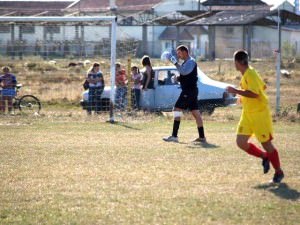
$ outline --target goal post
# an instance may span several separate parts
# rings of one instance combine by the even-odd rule
[[[74,17],[64,16],[66,17],[50,16],[37,17],[31,16],[23,16],[25,17],[19,16],[15,17],[11,16],[2,16],[0,19],[1,24],[5,23],[9,24],[20,23],[24,24],[29,23],[37,24],[42,23],[64,23],[62,24],[71,23],[79,23],[83,24],[86,23],[109,22],[111,23],[110,36],[110,77],[111,75],[110,83],[111,87],[110,96],[110,121],[114,123],[114,113],[113,106],[115,103],[115,79],[116,73],[115,69],[116,59],[117,53],[116,55],[117,47],[116,49],[117,43],[117,34],[116,36],[117,28],[117,16],[78,16]],[[12,42],[15,41],[13,33]],[[21,35],[19,31],[19,40],[22,33]],[[15,31],[10,31],[13,32]]]

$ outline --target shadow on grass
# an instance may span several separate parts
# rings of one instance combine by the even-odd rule
[[[276,184],[272,183],[267,183],[269,184],[264,184],[258,185],[253,188],[257,189],[261,189],[266,190],[271,192],[277,196],[284,199],[296,201],[300,199],[300,192],[297,190],[290,187],[285,183]]]
[[[191,143],[193,144],[186,146],[189,148],[193,149],[198,148],[213,149],[219,148],[220,146],[210,143],[206,142],[207,143]]]
[[[110,121],[106,121],[106,122],[111,124],[114,125],[125,127],[125,128],[135,130],[142,130],[139,128],[133,127],[126,124],[122,122],[118,122],[116,121],[112,122]]]

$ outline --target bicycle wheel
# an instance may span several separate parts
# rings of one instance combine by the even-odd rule
[[[40,112],[41,108],[41,104],[38,98],[32,95],[25,95],[21,97],[19,101],[19,105],[18,107],[21,112],[32,114],[38,114]]]

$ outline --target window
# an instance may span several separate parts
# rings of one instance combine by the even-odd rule
[[[165,43],[165,49],[167,49],[171,48],[171,43],[167,41]]]
[[[51,26],[47,26],[46,29],[46,33],[60,33],[60,27],[55,25]]]
[[[234,32],[234,28],[232,27],[226,27],[226,34],[233,34]]]
[[[35,26],[33,25],[24,25],[20,27],[22,29],[22,33],[27,34],[31,34],[35,33]]]
[[[176,79],[177,76],[179,76],[179,72],[176,70],[161,70],[160,72],[159,70],[158,77],[158,84],[159,86],[166,85],[174,85],[178,84],[177,80]]]
[[[10,26],[8,25],[0,25],[0,33],[10,33]]]

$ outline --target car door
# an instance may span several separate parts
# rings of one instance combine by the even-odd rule
[[[157,79],[155,91],[155,107],[158,111],[159,110],[171,111],[175,104],[175,103],[179,96],[181,92],[181,88],[180,84],[176,80],[176,76],[179,76],[179,72],[175,69],[161,69],[163,70],[158,70],[156,71],[157,75],[156,77]]]

